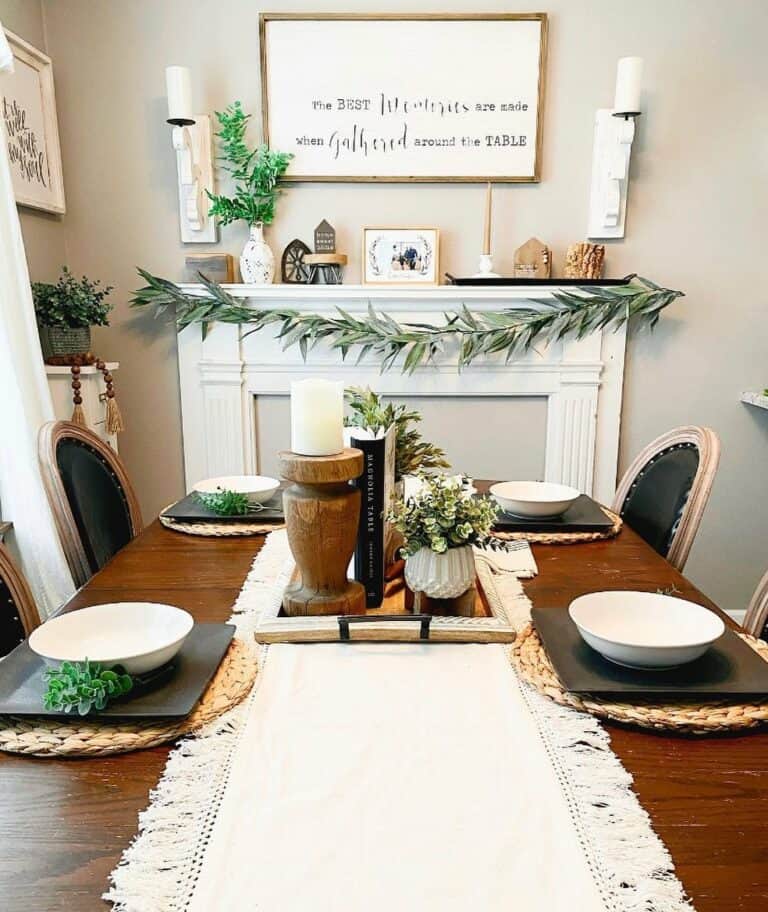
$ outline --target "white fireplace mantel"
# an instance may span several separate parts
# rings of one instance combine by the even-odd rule
[[[374,355],[357,365],[354,351],[345,360],[326,345],[318,345],[303,362],[297,345],[283,350],[272,327],[242,337],[242,326],[215,323],[203,340],[199,325],[186,328],[179,336],[179,365],[187,489],[202,478],[256,472],[257,462],[254,402],[258,395],[288,395],[291,381],[312,375],[341,380],[347,385],[368,385],[387,396],[439,396],[546,397],[547,405],[544,479],[569,484],[608,503],[613,497],[616,481],[626,331],[598,331],[581,340],[570,338],[541,348],[505,365],[504,355],[478,359],[458,373],[455,350],[447,349],[445,359],[404,376],[397,367],[382,375]],[[443,313],[465,305],[474,311],[497,311],[529,305],[531,294],[546,298],[557,285],[529,289],[516,287],[486,289],[447,286],[425,289],[360,286],[224,286],[234,297],[247,298],[254,308],[278,308],[333,314],[338,306],[351,313],[365,312],[370,305],[400,321],[439,322]],[[492,428],[483,443],[482,428],[472,428],[480,445],[492,445]],[[205,294],[203,285],[184,285],[185,292]]]

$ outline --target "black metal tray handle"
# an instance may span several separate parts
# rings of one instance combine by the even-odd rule
[[[427,614],[410,614],[408,615],[342,615],[338,616],[339,630],[339,637],[341,641],[350,641],[350,624],[389,622],[420,622],[419,640],[428,640],[432,616]]]

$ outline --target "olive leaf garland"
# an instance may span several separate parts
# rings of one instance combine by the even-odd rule
[[[298,344],[303,358],[319,341],[325,341],[345,358],[351,349],[356,349],[358,363],[372,353],[381,359],[381,372],[391,369],[402,355],[402,370],[407,374],[445,353],[447,343],[458,343],[458,368],[466,366],[479,356],[505,353],[507,361],[533,348],[536,343],[557,341],[572,333],[579,339],[601,328],[619,329],[634,317],[654,328],[663,309],[684,293],[660,287],[649,280],[636,277],[628,285],[609,287],[595,286],[553,291],[550,298],[529,297],[529,305],[495,312],[473,312],[465,306],[444,315],[444,324],[400,322],[369,305],[366,316],[354,316],[338,306],[336,316],[315,314],[280,308],[258,309],[240,303],[222,287],[199,274],[206,295],[189,294],[174,283],[138,269],[147,286],[137,290],[130,304],[135,307],[155,305],[161,310],[174,307],[178,331],[194,323],[206,325],[216,322],[250,325],[244,336],[275,324],[284,349]]]

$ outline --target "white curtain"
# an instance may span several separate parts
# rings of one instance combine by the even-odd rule
[[[0,116],[0,517],[13,522],[13,533],[24,571],[35,596],[42,617],[46,616],[73,593],[74,587],[57,534],[40,475],[37,453],[37,438],[40,427],[54,417],[36,325],[26,258],[11,179],[4,122]],[[0,23],[0,81],[12,65],[12,57]]]

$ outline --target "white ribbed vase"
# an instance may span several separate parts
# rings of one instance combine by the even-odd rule
[[[247,284],[267,285],[272,283],[275,269],[274,253],[264,239],[263,232],[263,223],[259,222],[251,226],[249,239],[244,246],[240,259],[240,269],[242,281]]]
[[[450,549],[440,555],[425,547],[406,559],[405,566],[405,579],[408,586],[413,592],[420,591],[433,598],[455,598],[466,592],[475,581],[475,567],[472,547],[468,545]]]

